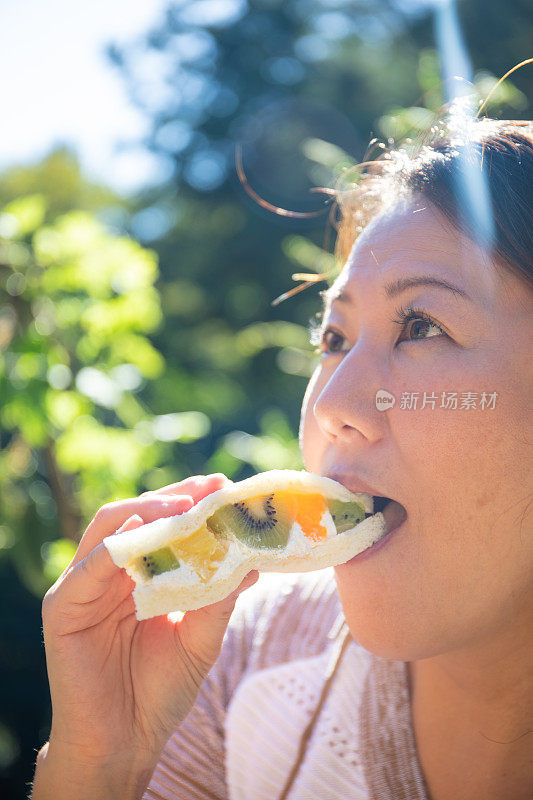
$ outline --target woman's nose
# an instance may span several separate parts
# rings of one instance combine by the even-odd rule
[[[377,374],[376,363],[367,353],[366,357],[357,347],[351,349],[337,366],[319,395],[313,407],[314,416],[319,426],[328,438],[354,444],[359,439],[366,439],[372,441],[379,439],[383,431],[383,414],[377,409],[375,399],[377,390],[381,387],[376,384]]]

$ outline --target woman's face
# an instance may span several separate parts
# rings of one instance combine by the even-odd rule
[[[305,463],[310,471],[336,478],[355,490],[364,481],[372,494],[395,499],[404,506],[408,517],[380,547],[334,569],[346,620],[355,639],[371,652],[386,658],[410,661],[489,641],[527,619],[533,624],[532,428],[533,362],[533,294],[510,272],[500,269],[471,241],[457,232],[429,203],[411,203],[379,217],[358,240],[344,269],[328,294],[322,329],[322,358],[308,386],[303,406],[300,436]],[[374,399],[379,389],[394,395],[394,405],[379,410]],[[401,323],[401,309],[412,317]]]

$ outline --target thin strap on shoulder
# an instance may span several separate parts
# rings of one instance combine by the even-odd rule
[[[337,668],[344,653],[352,638],[347,624],[344,622],[334,648],[332,656],[325,673],[325,682],[322,688],[318,703],[309,722],[303,732],[297,757],[278,800],[286,800],[289,792],[293,785],[301,765],[304,759],[308,744],[313,730],[331,686]]]
[[[370,799],[374,800],[389,797],[399,800],[429,800],[430,794],[418,758],[412,722],[405,662],[384,659],[374,656],[372,667],[368,670],[362,695],[360,721],[360,738],[362,761]]]

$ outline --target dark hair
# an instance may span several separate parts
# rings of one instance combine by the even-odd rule
[[[499,121],[486,118],[462,120],[459,126],[452,112],[445,121],[432,128],[428,138],[417,146],[386,150],[378,160],[370,161],[356,167],[355,181],[346,187],[346,173],[343,177],[343,187],[336,191],[338,218],[335,224],[337,231],[335,251],[340,263],[345,262],[356,239],[366,225],[381,211],[401,198],[421,196],[429,201],[459,230],[475,240],[479,239],[467,187],[461,177],[466,165],[479,171],[487,191],[492,217],[492,236],[488,247],[496,262],[514,271],[533,288],[533,124],[528,121]]]

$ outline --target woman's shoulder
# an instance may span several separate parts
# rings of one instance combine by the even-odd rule
[[[295,659],[312,656],[322,652],[337,634],[344,617],[337,592],[333,567],[315,571],[295,574],[285,573],[261,573],[256,584],[239,596],[226,635],[240,642],[247,655],[245,669],[253,671]]]

